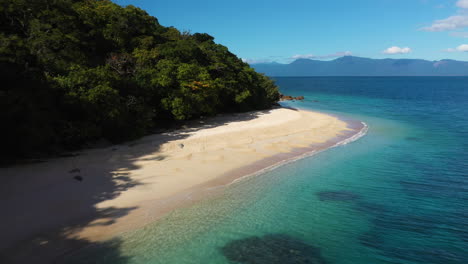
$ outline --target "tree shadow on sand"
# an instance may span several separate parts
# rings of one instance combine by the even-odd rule
[[[106,263],[128,263],[131,257],[121,253],[121,243],[119,239],[103,242],[94,242],[74,235],[85,227],[96,226],[109,226],[130,213],[138,207],[127,207],[119,208],[98,206],[100,203],[117,198],[125,191],[143,185],[131,178],[131,172],[140,169],[136,161],[157,162],[168,158],[157,153],[161,145],[169,141],[185,139],[193,132],[204,129],[223,126],[235,121],[249,121],[268,113],[272,110],[265,110],[240,114],[224,115],[187,122],[181,129],[166,131],[161,134],[150,135],[138,140],[100,149],[90,149],[37,163],[32,163],[0,168],[0,173],[2,182],[0,186],[0,207],[2,211],[0,230],[0,263],[63,263],[65,258],[84,248],[95,247],[106,253]],[[79,263],[94,263],[90,260]]]
[[[120,253],[120,243],[118,239],[102,242],[94,242],[76,236],[76,233],[86,227],[99,226],[108,226],[116,222],[116,220],[128,214],[138,207],[131,207],[117,208],[113,207],[97,208],[96,204],[100,202],[115,198],[122,192],[139,185],[128,176],[120,175],[116,176],[111,173],[106,176],[100,175],[93,179],[89,174],[82,183],[68,177],[70,181],[62,185],[74,184],[78,187],[73,189],[67,188],[67,192],[40,191],[40,196],[26,196],[24,202],[15,197],[10,198],[11,205],[3,207],[8,200],[1,200],[2,207],[7,209],[6,214],[2,215],[2,221],[6,222],[1,227],[1,233],[6,235],[1,242],[4,247],[0,252],[0,263],[64,263],[64,258],[76,250],[92,246],[103,248],[109,255],[109,263],[127,263],[130,258]],[[84,184],[90,184],[93,188],[87,188]],[[52,200],[62,201],[48,204]],[[16,225],[14,219],[20,219]],[[16,207],[12,211],[10,207]]]

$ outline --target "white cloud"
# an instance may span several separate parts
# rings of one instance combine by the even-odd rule
[[[317,57],[322,59],[326,58],[331,58],[347,56],[351,56],[352,54],[353,53],[349,51],[346,51],[342,52],[338,52],[331,54],[320,56]]]
[[[456,48],[458,51],[464,52],[468,52],[468,44],[463,44],[459,46]]]
[[[267,63],[271,63],[272,61],[268,59],[253,59],[245,58],[241,58],[241,59],[244,63],[253,64]]]
[[[456,7],[457,6],[461,8],[468,8],[468,0],[460,0],[456,3]]]
[[[431,26],[422,28],[423,29],[421,30],[434,32],[445,31],[453,30],[461,28],[468,27],[468,15],[456,15],[440,20],[436,20]]]
[[[340,57],[345,56],[351,56],[352,54],[353,53],[349,51],[346,51],[342,52],[337,52],[332,54],[322,55],[305,54],[301,55],[295,55],[290,58],[292,59],[323,59]]]
[[[455,48],[450,48],[443,51],[447,52],[468,52],[468,44],[463,44]]]
[[[446,52],[457,52],[457,50],[453,48],[449,48],[442,51]]]
[[[464,38],[468,38],[468,32],[451,32],[449,35],[451,36]]]
[[[398,54],[406,54],[411,52],[412,51],[411,48],[407,47],[401,48],[397,46],[393,46],[383,51],[384,54],[391,54],[389,55]]]
[[[456,15],[451,16],[447,18],[434,21],[431,26],[420,28],[424,31],[436,32],[445,31],[449,31],[458,29],[468,27],[468,13],[463,9],[468,9],[468,0],[458,0],[456,4],[457,7],[461,8]]]
[[[297,54],[299,55],[295,55],[290,58],[295,59],[309,59],[316,58],[316,56],[312,54],[305,54],[301,55]]]

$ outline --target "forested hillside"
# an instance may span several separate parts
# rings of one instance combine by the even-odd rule
[[[26,157],[40,153],[52,153],[66,149],[73,149],[103,138],[113,142],[139,137],[158,127],[164,126],[178,120],[184,120],[226,112],[243,111],[268,108],[278,100],[278,91],[273,81],[263,75],[256,73],[248,64],[244,63],[225,47],[214,42],[214,38],[208,34],[181,32],[174,28],[161,26],[156,18],[133,6],[123,7],[107,0],[0,0],[0,69],[1,73],[0,98],[1,142],[0,157]]]

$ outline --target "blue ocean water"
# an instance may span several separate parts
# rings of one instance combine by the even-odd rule
[[[166,263],[242,263],[251,264],[264,263],[397,264],[468,264],[468,78],[456,77],[315,77],[311,78],[275,78],[284,95],[305,96],[304,102],[288,102],[283,105],[335,114],[347,118],[362,120],[369,125],[368,134],[359,140],[286,165],[264,174],[240,181],[226,188],[221,195],[207,199],[188,208],[175,210],[160,221],[117,238],[113,241],[118,247],[118,254],[105,248],[90,248],[72,260],[81,263]]]

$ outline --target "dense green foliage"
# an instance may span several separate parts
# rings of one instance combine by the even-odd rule
[[[214,38],[207,34],[181,32],[174,28],[161,26],[156,19],[140,9],[133,6],[122,7],[107,0],[0,0],[0,66],[1,76],[0,99],[0,114],[2,125],[0,136],[2,143],[0,156],[26,156],[31,154],[79,147],[86,143],[103,138],[114,142],[137,137],[149,132],[154,128],[176,121],[211,115],[218,113],[268,108],[279,99],[277,88],[271,80],[255,71],[221,45],[214,43]]]

